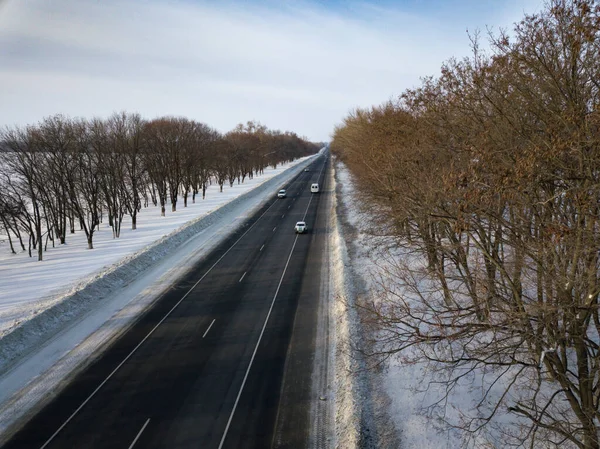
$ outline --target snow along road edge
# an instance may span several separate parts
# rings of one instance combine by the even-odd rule
[[[332,320],[334,327],[331,331],[331,349],[335,362],[334,388],[335,396],[335,437],[332,447],[350,449],[359,447],[360,441],[361,412],[359,400],[358,380],[354,374],[358,368],[356,359],[351,355],[350,344],[353,332],[352,328],[356,321],[355,310],[348,305],[353,303],[353,289],[346,268],[349,264],[348,250],[342,235],[341,224],[338,218],[339,209],[337,195],[338,191],[335,176],[332,183],[333,197],[333,205],[331,243],[331,274],[332,298],[330,298]]]

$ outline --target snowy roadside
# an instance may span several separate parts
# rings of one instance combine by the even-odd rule
[[[445,446],[445,441],[431,437],[432,430],[419,414],[420,400],[410,389],[420,377],[416,371],[417,367],[394,363],[386,370],[371,368],[367,370],[369,362],[358,350],[364,349],[365,333],[370,331],[363,327],[357,307],[364,296],[373,293],[372,273],[377,270],[369,236],[363,225],[365,221],[358,207],[362,198],[355,191],[350,174],[342,163],[335,162],[336,186],[336,223],[334,227],[332,283],[336,292],[332,314],[335,318],[336,338],[336,447],[344,448],[409,447],[431,448]]]
[[[351,336],[351,328],[354,321],[353,309],[347,307],[347,302],[352,299],[353,291],[349,274],[347,269],[349,262],[346,243],[343,238],[338,217],[338,192],[337,183],[334,177],[333,190],[335,194],[333,199],[334,207],[334,213],[332,214],[331,255],[332,266],[330,267],[332,292],[330,317],[332,317],[333,329],[329,329],[332,336],[330,350],[334,359],[335,383],[334,387],[335,403],[335,438],[333,448],[358,448],[360,427],[360,407],[356,379],[352,372],[356,369],[356,362],[351,356],[348,346]]]
[[[333,313],[336,331],[335,353],[336,361],[336,448],[362,448],[399,447],[394,424],[388,413],[389,398],[381,386],[380,372],[367,370],[368,362],[360,352],[363,347],[363,336],[366,331],[362,325],[357,307],[362,296],[368,293],[368,283],[363,270],[371,264],[360,227],[360,222],[356,207],[360,200],[353,188],[351,180],[344,166],[336,162],[336,197],[335,201],[336,219],[333,236],[334,241],[332,245],[334,265],[332,269],[335,293]]]
[[[385,368],[365,370],[368,361],[354,348],[363,346],[367,333],[373,331],[363,328],[356,307],[364,296],[382,293],[375,279],[385,264],[393,262],[394,257],[402,258],[402,254],[394,254],[392,248],[387,248],[383,254],[365,227],[366,220],[359,210],[361,196],[355,192],[351,175],[342,163],[336,161],[337,205],[337,225],[334,237],[338,242],[331,247],[339,253],[332,256],[335,266],[333,270],[335,288],[338,292],[335,299],[336,328],[338,333],[336,355],[337,383],[336,420],[337,448],[368,448],[381,447],[434,449],[441,448],[464,447],[458,435],[448,432],[440,433],[436,421],[425,416],[424,411],[428,406],[443,397],[443,391],[433,382],[432,374],[425,372],[422,365],[403,363],[401,359],[391,358]],[[454,393],[452,407],[448,407],[446,418],[457,419],[459,414],[453,407],[465,408],[470,407],[471,392],[466,386]]]
[[[240,226],[244,220],[265,203],[279,186],[289,181],[301,171],[313,158],[297,161],[288,169],[269,179],[210,214],[189,222],[158,241],[107,268],[83,284],[73,292],[23,324],[0,340],[0,366],[4,371],[0,381],[0,445],[4,442],[18,422],[51,400],[68,380],[91,362],[104,348],[133,323],[138,316],[150,306],[171,286],[175,279],[183,275],[199,260]]]

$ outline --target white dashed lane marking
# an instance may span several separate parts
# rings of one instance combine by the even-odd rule
[[[215,319],[213,319],[211,323],[205,332],[202,337],[203,338],[205,337],[211,328],[215,321]]]

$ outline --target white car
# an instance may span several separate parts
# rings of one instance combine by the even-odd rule
[[[304,221],[300,221],[296,223],[295,228],[295,232],[299,234],[301,233],[305,233],[307,230],[306,224]]]
[[[283,189],[279,191],[277,195],[279,199],[280,198],[285,198],[286,196],[286,191],[287,190]]]

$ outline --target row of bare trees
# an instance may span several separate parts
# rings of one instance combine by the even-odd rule
[[[85,232],[89,248],[93,249],[93,237],[105,217],[111,226],[114,238],[119,238],[124,217],[130,215],[132,229],[136,230],[138,212],[151,204],[160,207],[161,215],[165,216],[167,203],[175,213],[180,197],[187,208],[189,196],[194,203],[200,192],[204,200],[208,185],[219,184],[221,193],[226,182],[232,186],[263,172],[266,168],[317,152],[317,146],[291,133],[282,133],[251,122],[223,135],[205,124],[184,118],[165,117],[147,121],[139,115],[122,112],[107,119],[73,119],[59,115],[50,117],[35,125],[5,129],[0,134],[0,232],[7,235],[13,253],[17,244],[31,255],[34,248],[40,261],[49,242],[64,244],[69,233],[74,233],[77,226]]]
[[[404,92],[398,101],[351,113],[336,130],[331,149],[347,164],[380,221],[372,223],[379,232],[391,234],[403,255],[380,281],[387,293],[364,304],[365,320],[374,326],[373,353],[383,357],[402,356],[409,362],[427,362],[447,393],[430,411],[442,413],[456,386],[478,379],[477,396],[472,408],[460,410],[462,419],[448,423],[464,435],[485,436],[500,446],[600,448],[600,315],[599,310],[600,188],[600,6],[594,0],[551,0],[540,13],[526,17],[508,34],[491,35],[488,55],[480,50],[477,38],[473,39],[473,57],[444,64],[440,77],[425,79],[419,88]]]

